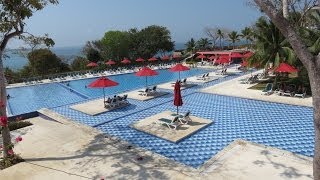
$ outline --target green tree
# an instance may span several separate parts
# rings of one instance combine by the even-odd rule
[[[234,50],[235,46],[235,43],[239,41],[240,39],[239,40],[240,35],[235,31],[233,31],[228,34],[229,40],[232,44]]]
[[[105,33],[104,37],[100,41],[105,52],[107,52],[108,56],[107,58],[115,59],[119,60],[123,58],[124,57],[128,57],[129,51],[129,43],[130,45],[129,38],[129,33],[124,31],[109,31]]]
[[[88,64],[88,60],[82,57],[78,56],[73,60],[72,64],[71,62],[71,67],[73,71],[78,71],[87,69],[86,65]]]
[[[33,75],[37,76],[41,76],[56,73],[64,72],[69,70],[68,65],[62,62],[60,58],[53,53],[48,49],[38,49],[33,51],[28,54],[29,65],[32,69]]]
[[[194,52],[196,48],[196,41],[192,38],[184,45],[186,46],[186,50],[189,52],[194,53]]]
[[[88,49],[85,55],[86,55],[87,59],[91,62],[96,62],[96,64],[99,60],[100,61],[104,59],[102,58],[99,51],[95,49],[91,48],[89,49]]]
[[[217,34],[219,41],[221,51],[223,49],[222,46],[222,40],[223,40],[225,36],[225,32],[224,34],[223,30],[219,29],[217,29]]]
[[[244,39],[246,40],[246,45],[248,46],[249,45],[249,41],[252,41],[252,36],[253,34],[251,28],[247,27],[246,27],[242,30],[241,31],[241,35],[240,36]]]
[[[209,39],[207,38],[202,38],[197,41],[197,46],[200,50],[204,50],[208,49],[208,48],[210,45]]]
[[[313,163],[313,178],[316,180],[320,180],[320,107],[320,48],[316,48],[320,46],[320,37],[308,37],[306,38],[305,34],[301,34],[301,27],[298,27],[287,18],[283,16],[283,9],[277,8],[275,3],[271,0],[253,0],[256,4],[272,21],[279,29],[284,36],[288,41],[296,54],[308,72],[312,94],[314,115],[314,123],[315,141]],[[307,7],[302,10],[303,14],[308,13],[305,11],[312,11],[312,7]],[[314,44],[310,44],[310,39],[316,39]],[[315,32],[319,31],[319,29],[314,29]],[[293,7],[298,7],[296,6],[290,6]]]
[[[255,43],[256,47],[256,51],[254,55],[250,59],[250,64],[257,64],[266,65],[269,63],[273,63],[277,67],[281,61],[285,61],[290,64],[295,63],[296,57],[294,52],[286,38],[282,34],[278,28],[269,20],[263,17],[258,19],[255,25],[255,29],[252,33],[255,37],[256,41]]]
[[[51,4],[56,4],[59,2],[56,0],[20,0],[16,1],[2,0],[0,2],[0,95],[1,101],[4,105],[0,108],[0,112],[1,116],[6,116],[6,88],[5,83],[3,63],[2,59],[5,50],[9,41],[17,37],[21,37],[25,32],[26,20],[30,18],[35,12],[43,9],[46,5]],[[7,125],[3,125],[2,129],[3,147],[3,154],[4,158],[8,158],[8,150],[13,148],[11,141],[10,133]]]
[[[151,25],[137,32],[135,38],[136,46],[133,50],[137,52],[136,54],[144,58],[148,58],[160,52],[165,52],[172,51],[174,47],[174,43],[171,39],[171,35],[169,30],[165,27],[155,25]]]

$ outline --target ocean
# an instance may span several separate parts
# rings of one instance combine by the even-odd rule
[[[13,70],[18,70],[23,68],[23,66],[27,65],[28,61],[28,59],[22,56],[14,50],[10,50],[5,54],[9,56],[8,57],[4,59],[4,67],[7,67]],[[63,58],[61,59],[70,60],[71,60],[76,56],[83,56],[82,50],[83,46],[75,46],[73,47],[63,47],[51,48],[51,50],[58,56]],[[176,49],[183,49],[184,47],[184,43],[176,43],[175,48]],[[70,61],[69,62],[66,63],[70,63]]]

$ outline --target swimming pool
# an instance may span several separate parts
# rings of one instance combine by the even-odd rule
[[[38,85],[21,87],[13,88],[8,88],[7,93],[12,97],[8,101],[8,106],[9,116],[17,115],[36,111],[42,108],[51,108],[69,104],[78,102],[93,98],[102,97],[102,90],[100,89],[85,88],[85,86],[98,78],[89,78],[91,79],[86,79],[70,81],[69,86],[67,86],[61,83],[39,84]],[[110,95],[122,92],[144,87],[145,85],[145,77],[137,77],[132,73],[127,74],[109,76],[109,78],[119,83],[119,85],[114,87],[108,88],[106,90],[106,95]],[[153,85],[169,81],[176,80],[178,77],[178,73],[173,73],[166,70],[156,70],[159,72],[159,76],[148,77],[148,85]],[[208,69],[194,68],[189,71],[182,72],[181,77],[183,78],[192,76],[207,72],[208,72]]]
[[[67,106],[63,106],[51,109],[76,121],[92,126],[110,135],[115,136],[137,146],[147,149],[184,164],[196,168],[202,165],[226,146],[236,139],[242,139],[290,151],[296,153],[312,157],[314,148],[313,112],[312,108],[253,100],[219,95],[201,93],[197,92],[201,88],[209,86],[234,78],[235,77],[226,77],[208,83],[184,90],[182,92],[184,104],[180,109],[181,113],[190,110],[193,115],[214,121],[214,123],[204,128],[187,138],[177,143],[173,143],[163,139],[142,132],[134,129],[129,126],[132,123],[166,110],[176,111],[172,101],[173,93],[166,96],[145,102],[129,99],[131,105],[125,108],[94,116],[90,116],[72,109]]]

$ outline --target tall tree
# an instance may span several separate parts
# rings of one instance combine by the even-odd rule
[[[207,38],[202,38],[197,41],[197,46],[200,50],[204,50],[208,49],[208,48],[210,45],[209,39]]]
[[[313,164],[313,174],[315,180],[320,180],[320,107],[320,48],[315,48],[317,49],[310,48],[306,41],[305,41],[298,28],[292,25],[289,20],[285,18],[281,12],[281,9],[277,9],[271,0],[253,0],[261,9],[273,22],[280,30],[287,39],[291,45],[295,52],[298,57],[307,70],[310,81],[311,88],[313,101],[314,117],[315,142]],[[320,38],[317,42],[320,43]],[[319,44],[316,46],[319,47]]]
[[[217,33],[219,40],[220,48],[222,51],[222,40],[223,40],[225,36],[225,32],[224,34],[223,30],[219,29],[218,28]]]
[[[110,58],[119,60],[123,58],[124,57],[128,57],[129,49],[129,36],[128,32],[122,31],[107,31],[104,36],[101,40],[103,47],[105,47],[107,52],[108,52],[108,57]]]
[[[218,28],[213,28],[207,27],[203,29],[205,30],[204,31],[209,38],[210,38],[210,42],[211,42],[213,48],[215,48],[217,43],[218,38],[219,40],[219,35],[217,34],[218,30]]]
[[[239,41],[240,39],[239,40],[240,35],[235,31],[233,31],[229,33],[228,36],[231,43],[232,43],[233,49],[235,48],[235,43]]]
[[[186,48],[187,51],[192,53],[193,54],[196,48],[196,41],[192,38],[185,44]]]
[[[253,34],[251,28],[247,27],[246,27],[242,30],[241,31],[241,35],[240,36],[244,39],[246,40],[246,44],[249,45],[249,41],[252,41],[252,36]]]
[[[6,115],[6,96],[7,98],[6,90],[4,73],[3,62],[2,58],[5,50],[9,41],[16,37],[22,37],[25,31],[26,20],[30,18],[35,12],[43,9],[46,5],[51,4],[56,4],[59,2],[56,0],[20,0],[18,1],[0,0],[0,93],[1,105],[0,109],[2,130],[3,146],[3,154],[4,158],[8,158],[8,150],[12,149],[12,146],[9,129],[8,130]]]

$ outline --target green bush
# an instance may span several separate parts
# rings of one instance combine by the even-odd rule
[[[13,122],[9,122],[8,125],[10,131],[11,131],[25,127],[32,125],[33,125],[31,122],[27,121],[11,121]],[[0,133],[1,135],[1,130]]]
[[[5,159],[1,159],[0,162],[0,170],[2,170],[9,167],[24,161],[20,156],[14,154],[14,155],[11,156]]]

